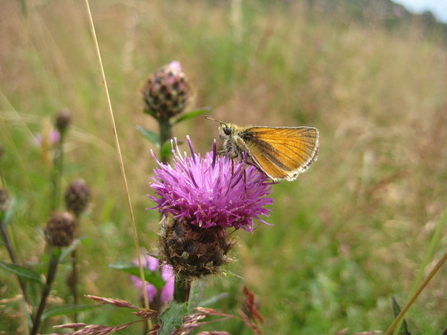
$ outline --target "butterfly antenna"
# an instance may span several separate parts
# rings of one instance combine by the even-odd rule
[[[207,120],[216,121],[214,122],[219,122],[219,123],[224,125],[226,126],[228,125],[224,122],[210,117],[211,116],[206,115],[205,117]]]

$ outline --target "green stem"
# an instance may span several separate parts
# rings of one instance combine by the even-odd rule
[[[73,301],[74,305],[78,305],[79,303],[78,285],[79,281],[79,267],[77,249],[74,249],[72,253],[72,270],[70,287],[73,297]],[[78,323],[78,315],[76,312],[74,315],[74,323]]]
[[[162,149],[164,144],[168,141],[170,141],[172,137],[172,125],[169,119],[159,119],[160,137],[160,152],[161,162],[166,164],[169,160],[169,155],[165,155]]]
[[[58,209],[61,196],[61,183],[63,172],[63,164],[64,154],[63,150],[64,138],[65,138],[64,133],[60,133],[60,140],[56,143],[55,148],[55,152],[54,156],[52,173],[51,178],[51,186],[52,188],[50,198],[50,213]]]
[[[41,318],[46,306],[47,299],[51,291],[51,288],[54,281],[56,275],[57,269],[59,263],[60,249],[50,248],[50,258],[48,271],[47,276],[46,283],[36,315],[34,320],[32,329],[30,335],[34,335],[38,334],[41,322]]]
[[[77,249],[74,249],[71,254],[72,260],[72,271],[70,285],[70,289],[73,297],[73,301],[74,305],[78,305],[79,303],[79,294],[78,290],[79,284],[79,268],[80,266],[78,260],[78,254]],[[80,215],[76,215],[77,224],[78,226],[77,235],[79,236],[80,219]],[[78,323],[78,313],[74,313],[74,323]]]
[[[4,243],[5,243],[7,249],[11,260],[15,265],[19,265],[18,259],[16,255],[15,250],[11,241],[8,230],[6,225],[3,220],[0,224],[0,227]],[[31,306],[30,301],[25,284],[20,276],[17,276],[18,281],[20,286],[25,300],[28,305]]]
[[[182,303],[186,302],[189,300],[189,296],[191,287],[191,283],[190,279],[184,276],[180,275],[179,275],[175,277],[174,298],[176,302]]]

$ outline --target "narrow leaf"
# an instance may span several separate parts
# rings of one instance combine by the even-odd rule
[[[14,198],[12,198],[10,202],[9,208],[8,210],[4,212],[0,212],[0,223],[3,224],[8,225],[11,223],[16,210],[16,203]]]
[[[194,310],[194,308],[198,307],[201,301],[202,295],[207,286],[207,282],[203,279],[194,279],[191,284],[191,287],[188,302],[188,313],[191,314]]]
[[[144,128],[140,126],[136,126],[136,128],[140,134],[154,144],[157,149],[161,148],[160,147],[160,145],[159,134],[151,130],[147,129]]]
[[[208,306],[214,304],[219,301],[224,299],[230,295],[226,292],[220,294],[209,298],[202,301],[201,302],[200,304],[203,306]]]
[[[193,118],[202,114],[204,114],[210,111],[211,111],[211,107],[204,107],[204,108],[192,111],[189,112],[183,115],[176,120],[175,120],[174,124],[176,124]]]
[[[100,307],[102,305],[96,304],[86,304],[84,305],[70,305],[54,306],[47,308],[45,312],[43,313],[42,318],[44,320],[55,316],[64,315],[68,315],[88,310]]]
[[[161,157],[168,157],[172,154],[172,150],[171,141],[166,141],[162,146],[161,151],[160,153]],[[178,142],[180,142],[179,140]]]
[[[401,309],[396,300],[393,296],[392,298],[392,304],[394,316],[397,317],[401,311]],[[403,319],[400,331],[399,332],[400,335],[408,335],[412,334],[408,331],[408,326],[406,321],[407,320]]]
[[[130,274],[139,278],[140,276],[139,266],[131,262],[116,262],[109,265],[110,267]],[[165,283],[161,275],[158,271],[153,272],[148,269],[143,269],[146,281],[152,284],[158,290],[164,287]]]
[[[5,270],[9,271],[26,280],[32,281],[38,283],[42,285],[44,285],[44,284],[41,278],[40,274],[32,270],[19,265],[16,265],[11,263],[7,263],[3,261],[0,261],[0,266],[4,268]]]
[[[187,315],[188,311],[185,303],[180,304],[174,301],[169,302],[170,307],[161,314],[159,318],[161,319],[162,325],[158,335],[168,335],[172,334],[175,329],[179,328],[182,324],[182,320],[185,315]]]
[[[81,241],[81,239],[75,239],[70,245],[62,250],[59,260],[61,263],[66,260],[67,256],[71,255],[72,252],[77,248]]]

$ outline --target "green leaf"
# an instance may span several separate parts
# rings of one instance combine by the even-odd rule
[[[168,158],[172,153],[172,150],[171,141],[166,141],[163,145],[160,151],[161,158],[162,157]]]
[[[159,318],[162,322],[161,327],[158,334],[161,335],[170,335],[173,331],[181,326],[183,317],[188,313],[186,303],[178,303],[174,301],[169,302],[170,307],[161,314]]]
[[[159,134],[151,130],[147,129],[144,128],[140,126],[136,126],[136,128],[140,134],[154,144],[157,149],[161,148],[160,147],[160,145]]]
[[[240,276],[229,271],[225,271],[224,270],[223,275],[230,277],[239,278],[237,279],[242,279],[244,278]]]
[[[103,305],[97,304],[87,304],[83,305],[71,305],[53,306],[46,309],[42,316],[42,320],[61,315],[69,315],[96,308],[97,308]]]
[[[14,198],[13,197],[10,201],[9,208],[8,210],[4,212],[0,212],[0,223],[5,225],[6,226],[10,224],[15,213],[16,209],[16,203]]]
[[[224,299],[230,295],[226,292],[220,294],[209,298],[201,301],[200,305],[203,307],[212,305]]]
[[[176,124],[193,118],[211,111],[211,107],[204,107],[204,108],[188,112],[177,119],[175,120],[174,124]]]
[[[401,327],[399,333],[399,335],[408,335],[412,334],[408,331],[408,326],[406,321],[407,320],[403,319]],[[401,311],[401,309],[394,297],[392,297],[392,304],[394,316],[397,317],[398,315]]]
[[[191,287],[188,302],[188,313],[192,313],[193,312],[195,307],[198,307],[201,302],[202,295],[204,290],[206,289],[207,285],[206,279],[194,279],[191,284]]]
[[[61,263],[66,260],[67,256],[71,255],[72,252],[77,248],[81,241],[81,239],[75,239],[70,245],[62,250],[59,260]]]
[[[109,265],[110,267],[130,274],[139,278],[140,276],[139,266],[131,262],[116,262]],[[161,275],[158,271],[153,272],[148,269],[144,269],[144,274],[146,281],[150,283],[155,286],[157,290],[158,290],[164,287],[165,283]]]
[[[19,265],[16,265],[11,263],[7,263],[3,261],[0,261],[0,266],[4,268],[6,270],[13,273],[22,278],[25,280],[33,281],[42,285],[44,285],[44,283],[41,278],[40,274],[32,270]]]

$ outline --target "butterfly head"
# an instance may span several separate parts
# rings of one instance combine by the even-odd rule
[[[218,122],[220,123],[218,127],[220,139],[223,140],[225,140],[232,136],[234,131],[234,126],[231,124],[223,122],[219,120],[214,119],[208,116],[205,116],[206,119]]]

